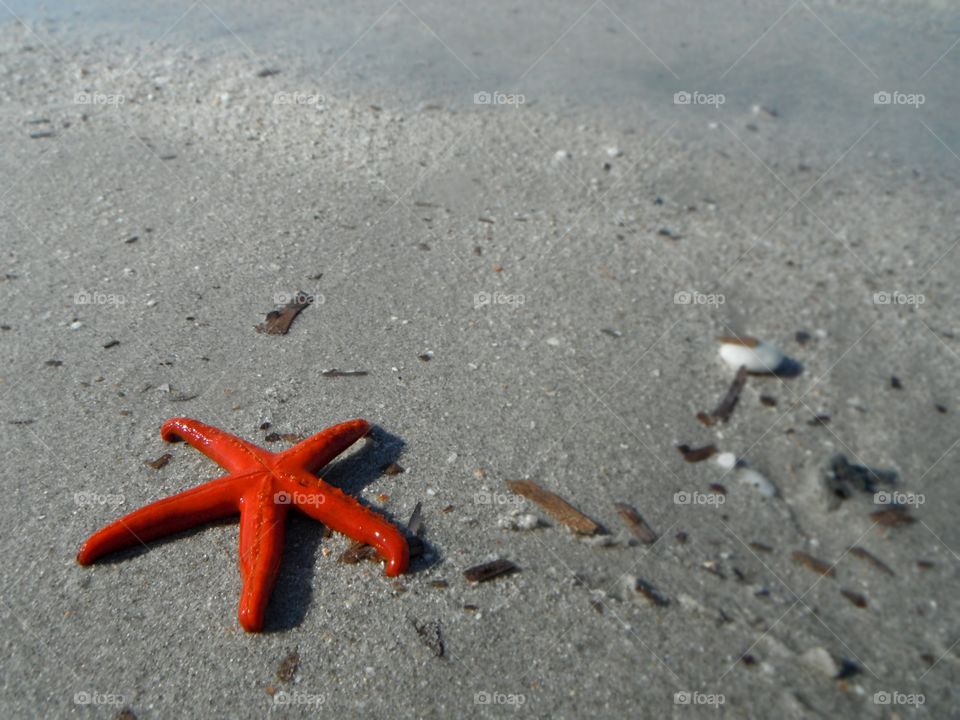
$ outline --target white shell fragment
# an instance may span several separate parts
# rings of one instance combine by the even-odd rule
[[[540,524],[540,520],[536,515],[519,513],[513,513],[509,515],[501,516],[498,520],[498,526],[501,528],[520,531],[532,530],[537,528]]]
[[[731,452],[722,452],[715,456],[715,462],[723,469],[727,471],[733,470],[737,464],[737,458],[735,454]]]
[[[720,356],[728,366],[735,370],[744,365],[749,372],[760,373],[773,373],[785,361],[785,356],[781,351],[771,344],[753,337],[721,337]]]
[[[769,498],[776,497],[778,493],[777,488],[767,478],[757,471],[747,467],[742,467],[737,470],[736,477],[741,483],[752,486],[755,489],[763,496]]]

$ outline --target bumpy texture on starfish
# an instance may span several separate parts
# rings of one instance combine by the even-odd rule
[[[118,519],[90,536],[77,554],[79,564],[88,565],[102,555],[240,512],[240,564],[242,588],[238,617],[244,629],[253,633],[262,629],[266,609],[281,560],[286,515],[291,506],[340,533],[374,547],[386,561],[386,574],[393,577],[405,572],[409,563],[409,549],[403,533],[393,524],[313,474],[370,431],[366,420],[356,419],[332,426],[281,453],[272,453],[221,430],[189,418],[173,418],[162,425],[161,436],[169,443],[183,439],[228,471],[229,475],[155,502]]]

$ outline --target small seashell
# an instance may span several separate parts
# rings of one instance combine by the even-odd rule
[[[821,647],[813,647],[804,652],[800,657],[801,662],[811,669],[819,672],[829,677],[833,677],[838,673],[839,668],[836,662],[827,650]]]
[[[731,452],[723,452],[715,456],[715,462],[723,469],[727,471],[733,470],[737,464],[737,458],[735,454]]]
[[[747,467],[741,467],[737,472],[736,477],[741,483],[749,485],[755,488],[759,493],[765,497],[770,498],[776,497],[778,493],[777,488],[767,478],[757,471]]]
[[[750,373],[774,373],[786,358],[784,354],[774,346],[762,340],[751,337],[724,337],[717,338],[721,343],[719,354],[726,364],[735,370],[745,366]]]

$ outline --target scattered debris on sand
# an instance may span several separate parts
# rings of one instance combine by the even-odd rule
[[[169,453],[165,453],[155,460],[148,460],[144,461],[144,464],[154,469],[158,470],[163,468],[169,463],[173,456]]]
[[[649,545],[654,544],[658,539],[656,534],[649,525],[635,508],[628,504],[617,501],[614,505],[619,515],[627,527],[634,536],[642,542]]]
[[[586,535],[598,534],[602,531],[601,526],[579,511],[560,496],[541,487],[537,483],[527,480],[506,481],[511,491],[536,503],[553,517],[576,533]]]
[[[677,450],[681,453],[685,461],[691,463],[701,462],[713,456],[717,451],[716,446],[712,444],[698,448],[692,448],[686,444],[677,445]]]
[[[726,364],[733,369],[745,367],[748,372],[756,374],[776,374],[787,358],[779,349],[767,342],[751,336],[722,336],[717,338],[721,345],[719,353]]]
[[[815,557],[803,551],[797,550],[790,555],[794,561],[812,571],[827,577],[835,577],[835,568],[826,562]]]
[[[878,570],[890,576],[895,576],[894,571],[885,563],[864,548],[855,545],[849,552],[853,556],[865,561]]]
[[[746,366],[741,366],[738,370],[736,375],[729,389],[724,397],[714,410],[709,413],[698,413],[697,417],[704,425],[711,426],[718,420],[724,423],[728,422],[738,402],[741,393],[747,381],[748,372]]]
[[[440,658],[444,656],[445,648],[441,624],[439,620],[426,621],[421,623],[414,619],[411,619],[411,623],[416,631],[419,638],[424,645],[429,648],[436,658]]]
[[[499,577],[512,574],[519,571],[519,567],[509,560],[503,559],[499,559],[486,563],[471,567],[464,571],[464,576],[468,581],[478,583],[484,583]]]
[[[360,369],[344,370],[340,370],[336,368],[320,369],[320,375],[324,377],[361,377],[369,375],[369,371]]]
[[[267,313],[265,321],[254,327],[258,332],[273,335],[283,335],[287,334],[292,323],[301,312],[313,302],[313,298],[311,294],[298,291],[293,297],[291,301],[278,310],[274,310]]]

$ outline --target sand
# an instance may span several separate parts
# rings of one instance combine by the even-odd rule
[[[22,8],[0,27],[0,326],[0,447],[6,503],[1,536],[3,717],[242,717],[332,715],[348,717],[949,717],[956,709],[958,532],[954,521],[958,394],[957,219],[956,51],[910,86],[953,42],[947,6],[927,3],[797,4],[733,70],[722,107],[674,106],[673,92],[710,90],[694,60],[716,52],[715,78],[755,41],[785,9],[755,1],[699,17],[663,7],[641,19],[620,6],[559,4],[555,16],[495,4],[488,14],[417,5],[265,10],[201,5],[158,10]],[[337,563],[348,542],[301,515],[289,519],[286,554],[262,635],[238,627],[237,523],[220,523],[82,569],[73,559],[84,537],[121,514],[219,474],[195,449],[162,443],[158,427],[170,416],[193,416],[275,450],[269,432],[309,435],[337,421],[363,416],[377,426],[372,438],[322,475],[400,523],[422,502],[427,555],[395,583],[377,565]],[[705,427],[694,416],[715,407],[735,375],[718,357],[718,334],[763,337],[801,365],[797,378],[750,377],[729,423]],[[919,502],[907,527],[878,526],[870,492],[836,502],[824,484],[833,455],[897,473],[900,498]],[[527,478],[562,496],[610,532],[581,539],[504,484]],[[685,463],[677,444],[735,453],[778,488],[770,499],[713,461]],[[258,334],[253,327],[296,290],[316,297],[283,337]],[[463,570],[499,557],[516,562],[520,572],[476,586]],[[618,517],[616,502],[634,505],[660,539],[640,544]],[[923,107],[873,105],[871,96],[884,88],[927,94]],[[476,92],[524,93],[524,103],[474,105]],[[512,513],[539,517],[536,529],[510,530]],[[828,577],[795,560],[799,550],[828,564]],[[892,576],[849,551],[857,545],[885,562]],[[367,370],[365,377],[324,377],[328,368]],[[634,590],[638,579],[656,589],[663,607]],[[144,464],[168,451],[173,459],[159,471]]]

